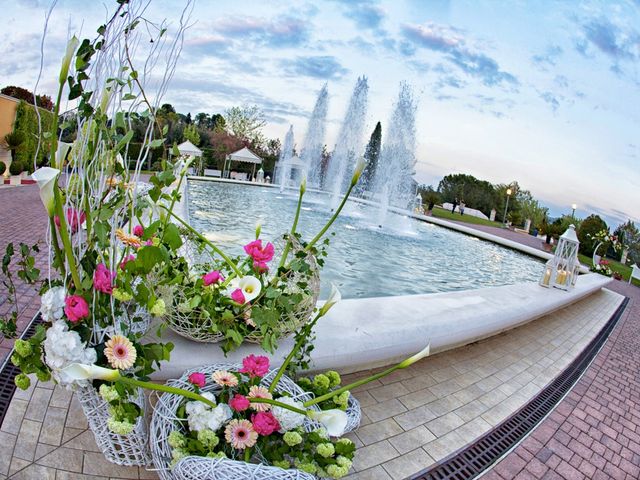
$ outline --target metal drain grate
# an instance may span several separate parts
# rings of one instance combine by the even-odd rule
[[[13,350],[12,350],[6,360],[0,372],[0,424],[1,426],[12,398],[16,388],[14,381],[14,378],[20,373],[20,369],[13,365],[10,360]],[[20,338],[25,339],[29,338],[35,334],[36,327],[42,322],[39,312],[33,319],[25,331]]]
[[[578,356],[575,360],[535,397],[505,421],[469,445],[414,476],[412,480],[468,480],[474,478],[483,472],[523,439],[558,403],[577,381],[606,341],[627,306],[629,299],[625,298],[614,314],[596,336]]]

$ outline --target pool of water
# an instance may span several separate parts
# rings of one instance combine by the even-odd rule
[[[344,298],[358,298],[453,291],[536,281],[542,269],[542,261],[513,250],[441,227],[394,214],[388,214],[385,224],[394,224],[393,228],[377,226],[379,215],[371,206],[350,202],[341,216],[333,225],[329,255],[321,274],[322,294],[327,294],[331,282],[337,285]],[[189,220],[195,228],[231,254],[243,254],[242,246],[252,240],[256,223],[262,222],[262,239],[272,239],[289,230],[294,216],[297,197],[295,192],[281,193],[275,188],[190,180],[188,186]],[[298,230],[306,241],[311,239],[322,227],[330,215],[329,201],[319,194],[311,194],[303,206]]]

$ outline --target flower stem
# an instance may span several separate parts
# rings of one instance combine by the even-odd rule
[[[225,261],[234,271],[238,277],[242,277],[242,274],[236,265],[228,256],[205,237],[197,231],[191,226],[174,213],[170,211],[164,206],[159,206],[164,209],[172,216],[177,220],[186,228],[197,236],[201,240],[211,248],[222,257]]]
[[[54,201],[56,212],[59,218],[60,227],[59,227],[61,239],[63,244],[66,258],[69,265],[69,269],[73,279],[75,288],[80,291],[82,291],[82,287],[73,252],[68,230],[67,229],[66,218],[62,206],[62,201],[57,184],[54,187]]]
[[[253,403],[264,403],[276,406],[307,416],[309,411],[303,410],[288,404],[277,401],[272,399],[251,397],[247,397],[247,401],[248,400]]]
[[[306,341],[307,336],[302,336],[294,346],[285,359],[272,381],[269,387],[269,392],[273,392],[279,381],[282,376],[286,370],[289,364],[293,358],[296,352],[300,349],[301,345]],[[307,325],[304,326],[305,329],[310,332],[313,327],[318,320],[322,316],[319,312],[314,319]]]
[[[293,224],[291,228],[290,235],[287,239],[278,268],[282,268],[286,261],[291,245],[291,238],[295,235],[300,214],[303,196],[305,191],[304,188],[300,188],[299,198]]]
[[[348,199],[355,184],[352,182],[349,187],[339,206],[336,210],[334,214],[318,234],[309,242],[305,248],[305,251],[308,251],[313,245],[319,241],[330,227],[335,221],[344,207]]]
[[[163,384],[157,384],[143,381],[123,376],[121,376],[118,381],[146,389],[155,390],[178,395],[204,403],[213,408],[215,408],[217,405],[203,396],[191,391],[175,387],[168,386]]]
[[[60,272],[62,277],[65,278],[65,271],[64,258],[59,246],[56,229],[55,223],[52,216],[52,218],[49,218],[49,222],[50,226],[51,234],[52,245],[54,249],[55,256],[59,264]]]

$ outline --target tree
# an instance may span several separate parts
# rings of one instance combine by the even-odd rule
[[[532,198],[526,198],[520,202],[520,214],[521,218],[525,221],[529,219],[534,227],[538,225],[541,221],[548,213],[548,208],[540,206],[538,201]]]
[[[200,135],[198,131],[196,126],[192,124],[188,124],[184,129],[182,135],[183,140],[187,140],[197,147],[200,143]]]
[[[635,263],[640,262],[640,231],[632,221],[628,220],[627,222],[618,226],[614,232],[614,233],[619,239],[623,246],[623,250],[628,249],[628,257]],[[621,258],[622,252],[617,252],[613,249],[610,249],[610,253],[614,254],[614,257],[619,260]]]
[[[418,192],[421,196],[423,205],[427,205],[428,206],[437,204],[441,202],[441,197],[439,193],[430,185],[420,185],[418,188]]]
[[[185,119],[185,123],[188,125],[191,125],[192,123],[192,119],[191,114],[189,111]]]
[[[3,88],[0,92],[5,95],[22,100],[30,104],[34,105],[34,94],[30,91],[24,88],[15,86],[8,86]],[[54,104],[53,103],[50,96],[46,95],[36,95],[36,105],[49,111],[53,111]]]
[[[23,133],[19,131],[15,131],[5,135],[4,140],[4,146],[10,151],[12,162],[16,160],[16,154],[17,150],[21,147],[24,142],[25,138]]]
[[[490,183],[465,174],[451,174],[444,177],[439,183],[437,191],[440,193],[443,202],[453,203],[453,200],[464,201],[467,207],[478,209],[489,216],[492,209],[497,207],[497,199],[500,195],[500,186],[495,187]],[[503,190],[506,191],[506,185]]]
[[[227,131],[233,135],[239,138],[255,145],[262,145],[264,142],[264,138],[260,130],[267,124],[263,113],[257,105],[244,105],[239,107],[233,107],[225,111],[224,119],[226,124]]]
[[[597,243],[592,238],[594,235],[603,230],[609,231],[606,223],[602,218],[595,214],[592,214],[583,220],[577,232],[577,235],[580,242],[580,246],[579,248],[580,252],[588,256],[593,255]]]
[[[219,132],[224,131],[226,127],[226,125],[225,118],[220,114],[212,114],[209,120],[209,124],[208,128],[209,128],[214,131]]]
[[[209,116],[209,115],[203,112],[201,112],[195,115],[195,122],[198,127],[208,128]]]
[[[358,184],[356,187],[356,194],[360,195],[369,190],[377,168],[381,147],[381,123],[378,121],[370,137],[370,139],[365,149],[364,157],[366,164]]]

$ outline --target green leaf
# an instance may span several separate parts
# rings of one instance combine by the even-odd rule
[[[121,139],[117,144],[115,149],[116,151],[120,151],[124,146],[130,142],[133,137],[134,133],[133,130],[129,130]]]
[[[155,246],[144,246],[138,250],[138,254],[136,260],[136,264],[144,274],[148,274],[158,264],[169,260],[168,256],[165,250]]]
[[[124,112],[120,111],[118,111],[115,116],[115,125],[118,129],[119,128],[125,129]]]
[[[155,139],[148,144],[149,146],[149,148],[157,148],[163,145],[164,141],[164,139]]]
[[[130,93],[126,94],[122,97],[123,102],[124,101],[134,100],[138,97],[137,96]]]
[[[172,223],[169,223],[166,228],[164,232],[164,241],[170,246],[173,251],[177,250],[183,243],[180,235],[180,231],[176,225]]]

